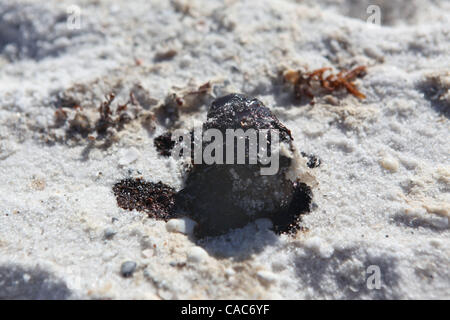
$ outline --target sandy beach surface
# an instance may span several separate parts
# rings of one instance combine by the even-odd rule
[[[0,13],[0,298],[39,299],[450,299],[450,236],[449,225],[450,195],[450,56],[450,2],[434,0],[394,1],[313,0],[247,1],[137,1],[27,1],[1,0]],[[320,158],[320,166],[310,170],[313,197],[311,211],[301,217],[301,229],[295,235],[273,233],[270,219],[261,219],[217,237],[198,239],[192,233],[193,221],[180,219],[167,222],[149,218],[147,213],[118,207],[112,185],[125,178],[140,178],[155,183],[160,181],[178,191],[183,188],[184,171],[178,160],[158,154],[153,139],[175,127],[189,129],[204,122],[211,101],[233,91],[260,99],[291,130],[296,149]],[[316,95],[313,104],[295,99],[293,89],[282,77],[289,70],[313,71],[328,66],[335,73],[365,65],[367,74],[353,82],[366,99],[342,91]],[[99,108],[113,92],[115,97],[110,106],[119,120],[102,135],[92,129],[99,117]],[[118,109],[127,104],[124,119]],[[205,93],[189,94],[207,88]],[[181,97],[182,105],[172,103]]]

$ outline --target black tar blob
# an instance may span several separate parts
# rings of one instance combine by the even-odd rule
[[[219,235],[225,233],[230,229],[242,227],[249,222],[259,218],[270,218],[274,224],[274,228],[280,232],[286,232],[298,225],[298,216],[308,210],[311,200],[311,189],[304,183],[294,183],[284,177],[291,164],[291,159],[280,155],[278,174],[262,176],[260,172],[261,164],[214,164],[210,165],[202,164],[194,164],[186,180],[185,188],[176,195],[176,205],[179,210],[183,211],[199,224],[195,234],[200,237]],[[291,133],[261,101],[236,94],[231,94],[214,101],[207,115],[207,120],[203,126],[204,130],[214,128],[225,134],[226,129],[277,129],[280,135],[280,141],[286,143],[292,149],[292,138]],[[245,154],[248,160],[248,147]],[[226,149],[224,140],[224,155]]]
[[[259,218],[268,218],[272,220],[275,233],[293,232],[299,228],[300,215],[310,210],[312,195],[310,187],[298,181],[293,182],[285,177],[291,165],[291,159],[281,155],[279,161],[279,171],[273,175],[261,175],[259,164],[194,164],[186,179],[184,189],[177,193],[171,188],[160,182],[156,184],[139,180],[126,179],[117,183],[113,189],[120,207],[131,210],[135,209],[147,212],[152,218],[167,219],[179,214],[188,216],[198,223],[195,233],[197,237],[215,236],[225,233],[231,229],[243,227],[248,223]],[[214,101],[207,115],[207,119],[203,126],[203,130],[215,128],[225,134],[226,129],[256,129],[278,129],[281,142],[286,144],[293,150],[291,133],[261,101],[237,94],[231,94]],[[158,137],[155,142],[155,146],[167,145],[167,137]],[[248,148],[246,148],[246,158],[248,161]],[[224,140],[224,156],[226,149]]]

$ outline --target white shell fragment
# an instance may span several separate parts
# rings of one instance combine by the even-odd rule
[[[189,262],[198,263],[199,263],[207,259],[209,255],[208,254],[203,248],[196,246],[189,248],[187,255],[187,259]]]
[[[175,233],[176,232],[184,234],[189,235],[193,234],[194,229],[197,223],[189,218],[183,217],[184,218],[177,219],[173,219],[169,220],[166,224],[166,229],[167,231]]]
[[[272,272],[263,270],[257,272],[256,275],[259,281],[264,285],[269,285],[275,282],[276,282],[276,276]]]
[[[398,160],[390,156],[386,156],[380,160],[380,163],[383,168],[392,172],[396,172],[398,170],[399,164]]]

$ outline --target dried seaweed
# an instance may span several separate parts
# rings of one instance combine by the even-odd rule
[[[360,99],[364,99],[367,97],[358,90],[354,82],[355,78],[362,77],[366,74],[366,66],[360,66],[348,71],[343,70],[336,74],[330,72],[332,68],[323,68],[308,72],[289,70],[285,72],[283,76],[285,82],[293,85],[295,98],[300,100],[305,97],[309,99],[311,104],[315,103],[314,97],[328,93],[335,93],[344,89],[349,93]]]

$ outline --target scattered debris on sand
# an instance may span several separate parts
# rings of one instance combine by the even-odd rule
[[[183,112],[188,113],[197,112],[203,106],[207,106],[213,98],[211,93],[212,87],[212,82],[207,82],[199,86],[195,85],[189,85],[185,88],[175,90],[167,95],[163,103],[155,109],[156,118],[160,124],[167,128],[171,128],[176,126],[180,118],[180,113]]]
[[[116,197],[118,206],[127,210],[136,210],[146,212],[151,218],[167,220],[173,215],[175,190],[161,182],[156,183],[144,181],[140,179],[126,179],[120,181],[113,186],[113,191]]]
[[[167,132],[163,134],[154,138],[154,144],[159,154],[163,156],[168,157],[171,155],[171,151],[175,144],[175,143],[176,142],[172,141],[172,136],[171,132]]]
[[[160,182],[156,184],[132,179],[123,180],[114,185],[113,190],[116,196],[118,205],[124,209],[146,211],[152,218],[167,219],[176,212],[184,214],[198,223],[194,233],[199,237],[220,235],[231,229],[243,227],[248,223],[259,218],[268,218],[273,221],[274,229],[277,233],[293,232],[299,229],[300,215],[309,211],[312,197],[311,187],[298,180],[293,181],[289,177],[298,169],[300,156],[293,146],[291,133],[261,101],[237,94],[231,94],[215,100],[209,110],[207,120],[203,125],[203,130],[215,129],[226,135],[227,129],[268,129],[277,130],[281,144],[274,150],[279,156],[279,168],[273,175],[262,175],[260,170],[263,164],[250,164],[249,148],[245,149],[246,164],[193,164],[187,175],[184,189],[177,193],[171,188]],[[171,134],[168,132],[155,138],[155,145],[159,153],[168,157],[174,145]],[[307,165],[311,167],[318,166],[321,161],[311,155]],[[266,139],[271,146],[273,137],[269,135]],[[223,147],[225,158],[227,148],[224,140]],[[305,159],[303,169],[307,171]],[[245,142],[249,145],[248,135]]]
[[[363,77],[366,73],[366,66],[359,66],[349,71],[343,70],[336,74],[331,72],[332,69],[327,67],[314,70],[310,72],[305,72],[292,70],[288,70],[283,73],[283,78],[286,83],[293,85],[295,98],[300,100],[306,98],[310,100],[310,104],[314,104],[316,96],[328,93],[334,93],[345,89],[349,93],[360,99],[365,99],[366,96],[358,90],[354,82],[355,78]]]
[[[116,94],[112,91],[107,94],[99,107],[95,109],[91,106],[84,107],[73,95],[69,88],[68,93],[63,93],[57,97],[55,104],[57,108],[54,114],[54,123],[49,128],[46,141],[50,142],[75,143],[87,143],[91,144],[96,143],[97,146],[108,147],[114,142],[118,140],[118,133],[125,129],[126,125],[130,124],[133,122],[138,123],[149,132],[153,132],[155,128],[155,116],[152,111],[147,110],[141,105],[142,97],[136,97],[134,92],[139,92],[133,89],[129,91],[128,98],[123,104],[116,100]]]

